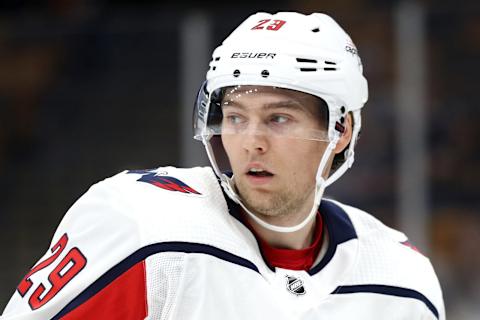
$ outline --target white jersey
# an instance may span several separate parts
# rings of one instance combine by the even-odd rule
[[[236,216],[236,206],[227,201],[211,168],[181,169],[167,167],[154,170],[126,171],[95,185],[72,206],[57,229],[50,248],[21,282],[2,315],[1,320],[52,319],[276,319],[369,319],[445,319],[441,289],[429,259],[404,244],[408,239],[401,233],[385,226],[366,212],[329,200],[322,201],[320,209],[326,228],[324,248],[313,267],[307,271],[296,271],[269,267],[263,258],[255,238]]]

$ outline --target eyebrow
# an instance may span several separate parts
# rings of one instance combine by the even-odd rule
[[[263,104],[261,108],[265,110],[280,109],[289,109],[294,110],[311,113],[309,110],[297,101],[293,100],[287,100],[283,101]],[[237,107],[244,110],[248,108],[243,104],[239,102],[235,101],[228,101],[227,100],[228,104],[223,103],[221,104],[222,108],[227,107]]]

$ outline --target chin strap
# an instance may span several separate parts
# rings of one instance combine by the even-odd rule
[[[326,182],[322,175],[324,171],[329,159],[335,148],[339,138],[337,135],[328,145],[323,155],[317,170],[316,179],[316,184],[314,200],[310,213],[307,216],[303,221],[296,225],[288,227],[274,225],[266,222],[261,219],[247,208],[246,207],[241,199],[236,192],[234,185],[233,178],[230,178],[224,174],[220,174],[221,185],[227,195],[236,203],[240,205],[243,209],[256,223],[269,230],[281,233],[289,233],[297,231],[304,227],[315,217],[327,183]]]
[[[314,204],[310,212],[306,218],[301,222],[295,226],[287,227],[279,226],[268,223],[261,219],[253,213],[245,206],[243,202],[236,193],[234,189],[233,183],[233,179],[229,178],[225,176],[226,180],[222,180],[221,184],[227,195],[235,202],[240,205],[247,214],[257,223],[263,227],[269,230],[282,233],[289,233],[297,231],[301,229],[307,225],[316,215],[317,209],[323,194],[323,184],[319,188],[318,183],[316,188]]]
[[[354,159],[354,151],[352,150],[347,150],[346,153],[346,159],[344,163],[331,175],[328,178],[325,183],[326,183],[326,187],[327,187],[337,180],[353,165]]]

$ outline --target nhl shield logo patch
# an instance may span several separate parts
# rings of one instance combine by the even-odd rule
[[[303,285],[303,281],[299,278],[292,276],[286,275],[286,289],[291,293],[297,295],[303,295],[306,293],[305,289]]]

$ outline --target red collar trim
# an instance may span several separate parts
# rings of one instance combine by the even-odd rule
[[[323,225],[323,220],[321,214],[317,213],[316,223],[315,221],[314,239],[313,243],[308,247],[301,250],[277,248],[273,247],[258,235],[246,219],[243,219],[245,224],[255,236],[265,259],[270,266],[292,270],[309,270],[313,265],[322,245]]]

